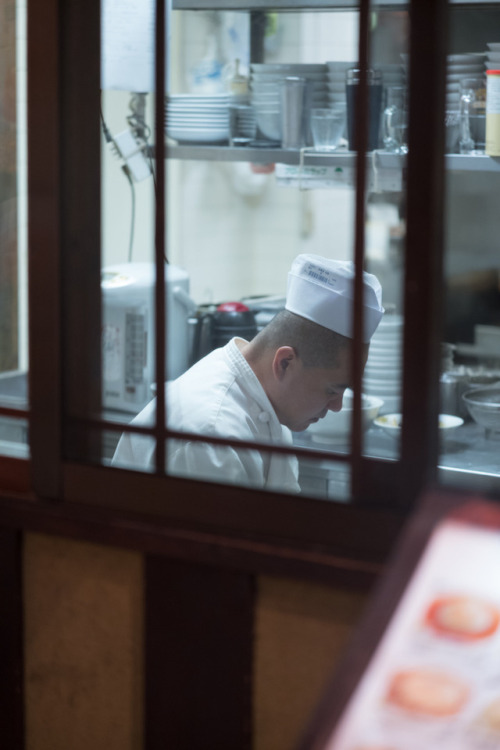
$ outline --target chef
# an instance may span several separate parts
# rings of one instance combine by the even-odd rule
[[[226,345],[211,352],[178,378],[166,384],[166,412],[169,429],[220,438],[284,446],[292,444],[292,432],[305,430],[312,423],[324,417],[329,410],[340,411],[345,389],[351,385],[351,351],[353,322],[354,266],[349,262],[333,260],[310,254],[302,254],[295,259],[289,272],[285,307],[250,342],[235,337]],[[170,439],[166,441],[166,469],[171,475],[280,491],[299,492],[297,457],[260,450],[188,440]],[[155,459],[155,440],[148,436],[129,433],[121,436],[112,463],[117,466],[154,471]],[[367,358],[369,342],[383,315],[380,284],[374,275],[363,272],[363,368]],[[133,421],[133,425],[154,426],[156,400],[152,400]]]

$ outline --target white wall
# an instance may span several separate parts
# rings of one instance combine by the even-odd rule
[[[190,275],[192,297],[199,303],[239,298],[254,294],[285,294],[286,275],[292,259],[300,252],[311,252],[349,259],[352,255],[354,210],[352,189],[302,191],[277,186],[274,174],[254,174],[248,163],[168,161],[168,255],[171,262],[186,269]],[[268,44],[267,59],[285,62],[319,62],[356,59],[357,13],[280,14],[277,32]],[[124,262],[127,258],[130,200],[130,189],[117,163],[106,148],[103,167],[103,264]],[[181,63],[171,71],[172,92],[189,91],[193,81],[189,71],[210,52],[209,37],[214,27],[214,16],[209,13],[174,14],[172,46]],[[136,184],[136,228],[133,260],[152,258],[153,238],[152,180]],[[113,134],[125,129],[128,95],[120,92],[105,92],[105,117]]]

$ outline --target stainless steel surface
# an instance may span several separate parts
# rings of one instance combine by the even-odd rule
[[[28,423],[26,419],[0,416],[0,455],[5,455],[13,457],[25,458],[29,455],[28,436]],[[19,371],[11,371],[0,374],[0,406],[13,409],[24,409],[28,408],[27,383],[27,376],[25,372]]]
[[[271,4],[266,0],[252,0],[244,5],[245,10],[263,9],[269,10],[271,6],[274,11],[285,10],[296,10],[331,9],[336,10],[348,9],[359,10],[359,0],[308,0],[305,6],[301,0],[276,0]],[[174,0],[172,7],[175,10],[241,10],[241,3],[236,0]],[[396,0],[385,0],[377,5],[377,10],[401,8],[399,9],[404,10],[408,7],[407,3]],[[494,5],[497,0],[449,0],[452,5]]]
[[[470,413],[463,399],[463,394],[469,390],[482,388],[500,383],[500,370],[487,368],[478,366],[473,367],[471,366],[460,365],[442,373],[440,380],[440,395],[441,403],[440,412],[448,414],[453,414],[468,420],[472,419]]]
[[[267,149],[262,148],[232,147],[221,145],[213,146],[201,145],[179,146],[168,144],[167,153],[168,158],[203,161],[245,161],[255,163],[277,163],[295,165],[300,163],[300,151],[271,148]],[[445,167],[451,171],[482,172],[500,172],[500,158],[478,155],[445,154]],[[305,151],[304,156],[304,166],[354,166],[356,155],[352,152],[336,152],[329,154]],[[406,161],[404,155],[377,151],[377,169],[403,169]]]
[[[495,439],[500,440],[500,384],[495,387],[482,388],[471,390],[464,393],[462,397],[472,417],[476,423],[485,429],[485,434],[486,438]],[[500,454],[500,444],[499,447],[499,456]]]
[[[463,487],[464,483],[477,490],[500,489],[500,440],[488,438],[485,434],[485,429],[473,422],[469,422],[454,430],[452,434],[442,440],[438,466],[439,479],[447,484]],[[337,462],[326,453],[324,459],[314,459],[300,458],[299,463],[300,470],[299,481],[304,492],[313,487],[315,497],[345,501],[349,500],[349,469],[345,464]],[[365,434],[364,450],[365,456],[390,460],[397,460],[399,451],[399,442],[388,435],[380,428],[373,426]],[[314,441],[305,431],[304,433],[294,435],[294,443],[301,447],[327,451],[329,446]],[[349,446],[333,445],[329,449],[342,454],[349,453]]]

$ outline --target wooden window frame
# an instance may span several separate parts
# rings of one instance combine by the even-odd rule
[[[277,570],[291,563],[320,575],[323,565],[328,576],[336,565],[351,574],[358,564],[364,566],[361,576],[380,569],[404,521],[422,491],[436,482],[439,345],[441,316],[443,165],[443,120],[446,0],[412,0],[410,6],[412,43],[410,49],[411,103],[427,99],[425,111],[415,105],[409,133],[405,299],[403,409],[405,414],[400,461],[389,465],[360,456],[360,413],[354,427],[354,460],[358,502],[346,504],[101,467],[62,459],[69,436],[65,427],[63,394],[92,414],[92,397],[78,384],[99,381],[95,341],[88,340],[87,329],[99,324],[98,304],[99,254],[88,255],[87,247],[99,247],[100,195],[95,160],[99,150],[99,59],[87,52],[99,48],[99,3],[70,0],[60,5],[52,0],[40,7],[28,2],[29,198],[31,461],[9,464],[24,469],[23,497],[0,499],[6,518],[67,529],[73,524],[103,524],[112,539],[119,535],[120,523],[143,529],[146,549],[154,537],[176,550],[180,539],[190,540],[207,554],[217,546],[248,564],[250,559],[267,569],[274,558]],[[364,211],[360,195],[357,212],[355,257],[359,269],[363,256]],[[369,0],[361,0],[362,33],[369,14]],[[355,328],[360,333],[359,271]],[[362,142],[357,179],[364,182]],[[157,216],[157,230],[163,233],[164,219],[161,209]],[[63,379],[63,350],[70,368]],[[75,302],[69,312],[64,302],[69,294]],[[359,379],[359,352],[353,357]],[[366,59],[368,47],[361,45],[361,59]],[[426,38],[424,54],[417,42]],[[158,326],[158,344],[161,348],[162,332]],[[158,297],[158,312],[165,301]],[[32,479],[27,492],[27,471]],[[90,292],[85,279],[92,278]]]

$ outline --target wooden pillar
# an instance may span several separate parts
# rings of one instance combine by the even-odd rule
[[[146,705],[145,750],[235,750],[251,750],[252,707],[251,689],[254,600],[254,579],[249,574],[172,561],[166,558],[148,557],[146,564],[146,610],[145,614],[146,636]]]

